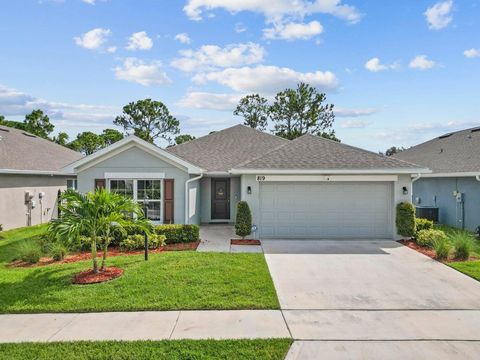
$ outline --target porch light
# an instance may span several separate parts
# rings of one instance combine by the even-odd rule
[[[250,194],[248,195],[252,194],[252,191],[251,186],[247,186],[247,194]]]
[[[402,190],[404,195],[408,195],[408,188],[405,186],[403,186]]]

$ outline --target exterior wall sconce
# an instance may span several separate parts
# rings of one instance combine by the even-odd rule
[[[408,195],[408,188],[405,186],[403,186],[402,190],[404,195]]]
[[[247,186],[247,194],[250,194],[248,195],[252,194],[252,190],[251,186]]]

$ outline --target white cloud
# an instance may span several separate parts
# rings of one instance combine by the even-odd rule
[[[106,51],[109,53],[115,53],[117,51],[117,47],[115,46],[112,46],[108,47]]]
[[[427,22],[430,29],[434,30],[438,30],[444,28],[450,24],[453,18],[451,15],[451,12],[453,8],[453,0],[442,1],[438,2],[432,6],[427,9],[424,14]]]
[[[139,32],[133,33],[129,39],[126,49],[131,51],[136,50],[150,50],[153,46],[153,42],[151,38],[149,37],[145,31],[143,31]]]
[[[214,93],[204,92],[189,92],[186,96],[179,100],[176,104],[177,106],[185,108],[202,109],[207,109],[227,111],[232,111],[237,105],[243,95],[237,94]]]
[[[180,33],[175,36],[175,40],[176,40],[183,44],[190,44],[191,42],[191,40],[187,33]]]
[[[148,63],[136,58],[126,58],[121,66],[114,68],[115,76],[117,79],[135,82],[144,86],[166,84],[172,83],[167,74],[162,70],[162,65],[160,61],[152,61]]]
[[[435,66],[435,62],[431,60],[428,59],[426,55],[418,55],[411,60],[409,64],[409,67],[413,69],[426,70],[431,68]]]
[[[353,109],[334,107],[334,112],[337,117],[354,117],[367,116],[376,113],[378,110],[374,108],[358,109]]]
[[[247,29],[246,25],[241,22],[237,22],[235,25],[234,30],[235,28],[235,32],[240,33],[242,33],[246,31]]]
[[[108,37],[111,35],[111,31],[108,29],[99,28],[95,28],[85,33],[78,37],[74,37],[74,40],[77,45],[91,50],[98,49],[106,42]]]
[[[305,40],[320,34],[323,32],[323,28],[321,24],[317,21],[312,21],[308,23],[296,23],[292,22],[286,23],[274,24],[273,27],[262,30],[266,39],[282,39],[286,40],[303,39]]]
[[[273,66],[258,65],[254,67],[228,68],[224,70],[198,74],[192,78],[196,83],[215,82],[237,91],[244,93],[257,92],[265,94],[273,94],[286,88],[295,88],[299,82],[305,82],[321,90],[334,90],[338,85],[338,81],[334,73],[328,71],[324,72],[320,71],[302,73],[289,68]]]
[[[189,0],[185,6],[184,10],[188,17],[193,20],[201,20],[203,12],[221,8],[232,13],[244,11],[249,11],[263,14],[268,22],[275,21],[279,21],[286,18],[295,19],[301,19],[305,16],[318,13],[330,14],[346,20],[351,23],[359,22],[361,15],[354,6],[344,5],[341,0],[297,0],[293,1],[289,0],[272,0],[268,1],[260,0]]]
[[[97,0],[82,0],[82,2],[92,5],[95,5],[95,1]]]
[[[344,128],[348,128],[359,129],[367,127],[369,124],[369,122],[362,120],[349,120],[341,123],[341,127]]]
[[[374,57],[367,61],[364,66],[368,70],[372,72],[378,72],[387,70],[392,69],[396,69],[399,67],[399,63],[386,64],[382,64],[379,58],[378,57]]]
[[[249,42],[249,43],[234,44],[228,45],[224,48],[214,45],[207,45],[201,46],[197,51],[189,50],[180,51],[182,57],[172,60],[171,65],[176,68],[183,71],[188,72],[213,70],[217,68],[228,67],[233,67],[254,64],[262,62],[265,55],[265,51],[263,47],[257,44]]]
[[[465,50],[463,54],[464,54],[465,57],[470,58],[480,57],[480,49],[470,48],[472,49]]]

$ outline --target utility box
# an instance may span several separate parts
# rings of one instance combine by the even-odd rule
[[[434,222],[434,223],[438,223],[439,219],[439,208],[437,207],[417,206],[416,209],[416,217],[418,218],[422,218],[430,220]]]

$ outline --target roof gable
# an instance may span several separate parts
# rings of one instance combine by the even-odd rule
[[[381,155],[365,150],[337,142],[317,136],[306,134],[252,161],[246,162],[234,169],[239,171],[249,169],[292,170],[309,170],[314,171],[323,170],[340,170],[347,171],[358,170],[362,171],[385,170],[394,170],[419,171],[421,167],[414,164]]]
[[[477,127],[446,134],[430,140],[410,148],[394,155],[395,158],[413,162],[429,168],[435,173],[462,173],[473,172],[480,173],[480,127]]]

